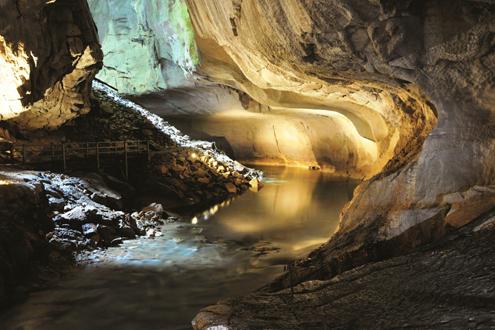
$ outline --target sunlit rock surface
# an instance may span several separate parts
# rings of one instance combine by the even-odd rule
[[[11,120],[22,129],[54,128],[79,115],[90,111],[89,94],[92,79],[101,65],[102,56],[95,28],[86,1],[81,0],[57,1],[34,0],[30,1],[5,0],[0,2],[0,120]]]

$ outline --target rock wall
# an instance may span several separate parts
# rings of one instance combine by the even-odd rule
[[[363,21],[373,16],[361,17],[362,13],[327,1],[191,1],[187,4],[197,34],[196,38],[201,57],[200,72],[214,80],[241,90],[260,103],[276,109],[284,108],[334,112],[339,112],[351,120],[361,136],[374,144],[375,153],[369,161],[374,162],[373,166],[363,166],[355,161],[356,155],[346,149],[369,149],[369,142],[359,138],[349,139],[335,159],[331,158],[322,164],[332,166],[343,172],[355,173],[355,176],[370,176],[381,171],[389,160],[407,147],[411,155],[418,151],[420,145],[435,124],[436,117],[423,93],[416,85],[393,79],[378,72],[372,63],[367,63],[366,56],[374,56],[375,52],[369,41],[367,26]],[[329,125],[328,130],[339,130],[337,126]],[[341,31],[349,28],[347,34]],[[325,135],[325,131],[319,131],[321,135]],[[404,45],[397,45],[401,50]]]
[[[205,60],[201,66],[205,73],[245,91],[255,99],[274,105],[306,103],[337,107],[341,104],[374,127],[373,118],[382,118],[387,128],[376,142],[384,160],[391,151],[389,160],[381,172],[358,187],[352,200],[342,212],[340,229],[328,243],[297,264],[291,276],[283,276],[271,289],[285,287],[305,280],[327,278],[367,262],[400,254],[424,243],[437,240],[448,232],[464,225],[495,206],[495,131],[494,127],[495,91],[495,4],[485,1],[347,1],[306,0],[302,1],[262,0],[189,0],[190,11],[198,36],[198,45]]]
[[[355,197],[342,216],[341,233],[366,227],[366,240],[386,240],[397,236],[419,223],[437,216],[443,219],[445,225],[459,227],[494,205],[495,161],[493,157],[495,131],[493,127],[495,51],[494,27],[495,7],[489,3],[473,1],[438,1],[432,2],[408,1],[397,3],[385,1],[315,1],[189,0],[189,7],[203,61],[201,67],[205,74],[242,90],[260,102],[274,106],[296,105],[344,108],[369,124],[374,135],[381,160],[388,161],[382,173],[360,186]],[[376,122],[385,123],[380,131]],[[357,245],[363,244],[364,238],[357,241]],[[438,125],[432,130],[438,115]]]
[[[138,95],[162,91],[171,88],[193,86],[192,73],[198,61],[196,47],[187,8],[183,0],[160,0],[138,1],[104,0],[88,0],[91,11],[97,25],[104,55],[104,65],[97,77],[116,88],[123,94]]]
[[[344,115],[331,111],[320,111],[304,109],[275,109],[265,112],[248,111],[242,110],[226,111],[212,115],[176,118],[172,117],[168,118],[174,125],[194,138],[214,141],[218,147],[228,152],[230,156],[242,163],[264,165],[276,165],[307,168],[312,167],[342,176],[351,175],[363,178],[366,172],[357,173],[355,169],[368,169],[376,166],[378,152],[375,143],[361,136],[352,122]]]
[[[14,285],[27,278],[37,262],[41,262],[46,256],[47,244],[44,236],[54,227],[48,216],[48,204],[43,185],[39,182],[26,182],[18,178],[6,176],[2,170],[0,174],[0,299],[0,306],[5,308],[14,290]]]
[[[135,169],[131,170],[130,181],[142,189],[139,194],[151,196],[157,195],[166,200],[167,207],[178,204],[178,206],[193,205],[200,203],[215,203],[242,192],[257,184],[262,177],[262,173],[244,166],[218,150],[211,142],[192,140],[160,117],[123,97],[107,86],[95,81],[94,86],[94,109],[92,113],[74,121],[71,126],[67,125],[60,132],[70,141],[105,141],[109,140],[126,141],[150,141],[150,163],[145,158],[135,163]],[[111,167],[114,171],[120,167],[118,158],[116,163]]]
[[[308,281],[277,292],[255,292],[243,297],[230,298],[203,310],[192,322],[194,329],[226,328],[239,330],[258,329],[298,329],[311,330],[332,329],[389,329],[402,328],[425,329],[462,329],[476,327],[482,329],[491,329],[495,327],[495,316],[487,305],[494,295],[488,288],[492,287],[490,279],[495,267],[493,240],[495,236],[493,217],[491,230],[472,230],[476,222],[469,225],[459,233],[453,233],[445,238],[441,244],[435,244],[410,254],[358,267],[333,278],[319,281]]]
[[[90,0],[90,6],[96,22],[105,55],[104,66],[98,77],[157,114],[169,117],[180,115],[191,116],[193,122],[201,120],[200,115],[214,116],[218,113],[237,111],[236,122],[247,120],[243,112],[267,113],[267,116],[257,115],[257,122],[265,120],[264,127],[273,124],[272,110],[301,110],[291,116],[303,124],[298,130],[316,126],[308,119],[307,110],[315,110],[313,118],[322,117],[342,118],[339,113],[349,120],[326,120],[328,129],[309,130],[330,141],[338,134],[336,141],[342,142],[342,148],[333,148],[323,156],[319,143],[307,143],[298,146],[299,152],[285,148],[271,150],[273,145],[294,143],[291,139],[281,141],[284,136],[273,138],[260,147],[261,139],[254,143],[248,139],[231,138],[231,128],[222,131],[222,125],[214,125],[215,132],[235,149],[242,150],[240,158],[251,162],[281,165],[319,166],[336,174],[368,177],[380,171],[392,156],[396,147],[402,148],[409,135],[422,139],[431,128],[435,119],[422,96],[413,89],[400,89],[384,92],[371,85],[356,84],[342,88],[330,87],[323,80],[300,73],[295,75],[295,69],[277,64],[270,59],[271,41],[259,26],[239,25],[234,34],[231,26],[237,13],[237,4],[221,3],[226,7],[215,13],[215,2],[203,2],[211,11],[211,17],[199,16],[196,9],[203,6],[202,2],[192,1],[187,9],[185,0],[128,1],[124,4],[109,0],[103,1]],[[265,54],[258,53],[253,40],[260,35],[264,38]],[[419,108],[415,116],[403,116],[400,107]],[[358,134],[339,134],[350,121]],[[249,135],[250,129],[240,131],[241,136]],[[313,133],[302,133],[309,142]],[[295,45],[286,44],[288,55]],[[210,130],[201,127],[201,132],[209,136]],[[294,24],[303,19],[296,14]],[[191,19],[195,26],[196,34],[192,31]],[[412,126],[421,128],[421,132],[413,130]],[[246,127],[252,127],[251,123],[244,121]],[[262,29],[270,29],[269,22]],[[327,130],[334,133],[327,136]]]
[[[54,1],[36,0],[31,1],[5,0],[0,2],[0,120],[11,120],[22,129],[28,129],[55,128],[78,115],[86,113],[90,111],[89,94],[92,79],[101,65],[102,56],[95,28],[86,1],[80,0],[58,0]]]

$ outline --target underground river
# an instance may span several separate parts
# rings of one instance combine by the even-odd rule
[[[327,240],[337,228],[339,212],[352,195],[355,183],[338,180],[327,174],[316,171],[271,167],[264,167],[265,187],[258,192],[248,192],[237,198],[194,214],[182,214],[179,221],[164,225],[161,236],[154,239],[143,238],[125,241],[121,246],[94,252],[84,257],[82,269],[72,272],[49,288],[29,294],[25,301],[4,313],[1,318],[0,328],[7,329],[191,329],[190,322],[198,310],[223,298],[246,294],[264,285],[281,273],[288,262],[307,253]]]

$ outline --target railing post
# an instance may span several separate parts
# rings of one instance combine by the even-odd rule
[[[148,163],[151,162],[150,144],[150,141],[148,140],[145,142],[147,143],[146,147],[147,157]]]
[[[128,165],[128,142],[126,141],[124,141],[124,158],[125,174],[125,178],[127,179],[129,178]]]
[[[62,143],[62,149],[63,165],[63,171],[65,172],[67,168],[66,157],[66,144],[64,143]]]
[[[100,155],[99,148],[99,144],[97,141],[96,146],[96,157],[97,167],[97,171],[100,171]]]
[[[12,144],[10,150],[10,156],[12,161],[15,161],[15,146],[16,145]]]

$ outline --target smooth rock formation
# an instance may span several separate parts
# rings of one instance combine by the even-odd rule
[[[323,111],[328,113],[339,112],[352,122],[361,136],[349,139],[338,153],[336,158],[322,162],[322,166],[331,165],[341,172],[347,172],[359,177],[377,174],[393,156],[406,148],[417,151],[422,141],[436,123],[434,112],[417,86],[400,81],[393,81],[385,74],[381,74],[365,57],[377,56],[369,40],[366,24],[362,22],[373,17],[372,12],[361,18],[366,3],[356,12],[343,6],[322,1],[301,2],[297,1],[188,1],[190,14],[197,33],[196,38],[201,57],[200,72],[214,80],[241,90],[260,103],[276,109],[283,108]],[[357,155],[345,149],[369,149],[370,140],[374,146],[373,158],[368,159],[375,166],[362,166],[363,162],[356,162]],[[338,130],[337,125],[329,125],[328,130]],[[343,28],[353,30],[346,33],[340,32]],[[324,137],[325,131],[319,130],[318,134]],[[403,51],[403,45],[394,45]]]
[[[335,112],[304,109],[273,109],[268,112],[247,111],[243,110],[227,111],[211,115],[199,116],[167,117],[167,119],[182,131],[187,132],[194,138],[210,140],[235,159],[247,164],[292,166],[308,168],[312,166],[341,176],[351,175],[361,178],[366,176],[369,170],[377,166],[378,158],[376,144],[360,135],[351,121],[343,115]]]
[[[388,153],[391,158],[383,172],[359,187],[355,198],[344,213],[340,230],[348,232],[358,227],[380,223],[371,236],[381,239],[390,239],[419,223],[441,214],[447,225],[456,226],[469,221],[493,205],[491,185],[495,183],[493,151],[493,98],[494,86],[492,78],[495,64],[492,50],[494,7],[488,3],[457,1],[439,1],[432,3],[405,2],[400,4],[365,2],[329,3],[325,1],[200,1],[189,1],[190,12],[198,35],[198,44],[204,59],[202,67],[206,74],[244,90],[254,98],[273,105],[306,103],[336,106],[345,102],[349,111],[362,118],[372,127],[380,154]],[[461,205],[473,211],[465,215],[463,222],[455,216]],[[379,139],[372,118],[385,123]],[[437,127],[430,133],[437,115],[439,119]],[[469,200],[477,203],[475,207],[469,207]]]
[[[285,1],[189,0],[189,7],[203,61],[201,67],[204,73],[219,81],[242,90],[261,103],[277,106],[294,106],[325,109],[344,109],[368,123],[374,135],[380,159],[387,161],[381,172],[358,187],[351,202],[343,211],[339,230],[329,242],[296,265],[292,276],[287,275],[272,285],[272,290],[288,287],[290,282],[296,283],[313,279],[325,279],[365,263],[404,253],[426,242],[435,241],[493,208],[495,204],[495,131],[494,127],[495,91],[494,75],[495,71],[495,5],[485,1]]]
[[[294,166],[317,166],[340,175],[351,175],[359,178],[368,177],[380,171],[393,155],[395,147],[402,148],[406,140],[412,136],[423,139],[434,123],[435,118],[422,96],[415,89],[399,88],[381,91],[372,84],[347,83],[345,87],[328,89],[329,84],[323,80],[303,73],[304,68],[286,68],[270,60],[272,33],[280,33],[272,30],[264,35],[264,54],[259,53],[253,40],[264,33],[258,25],[252,28],[249,24],[233,34],[230,28],[238,9],[225,2],[226,10],[222,9],[218,18],[212,10],[211,17],[203,17],[198,11],[203,5],[202,1],[189,4],[189,9],[197,34],[193,34],[188,12],[183,1],[154,0],[149,2],[130,1],[123,5],[115,6],[113,1],[90,1],[91,9],[96,21],[105,54],[105,65],[99,76],[104,81],[156,113],[174,121],[176,116],[185,115],[194,123],[207,117],[208,125],[197,126],[189,130],[187,126],[183,126],[188,134],[208,137],[215,132],[211,139],[220,138],[226,141],[239,159],[255,163]],[[252,142],[251,132],[259,127],[252,124],[244,113],[256,113],[256,121],[266,127],[275,126],[272,111],[280,112],[289,111],[296,127],[291,128],[300,132],[296,135],[305,143],[296,143],[293,148],[273,148],[277,144],[293,145],[295,140],[272,134]],[[245,127],[239,130],[239,137],[232,137],[232,129],[225,127],[215,115],[231,112],[231,120]],[[339,148],[326,148],[314,141],[314,134],[331,141],[338,135]],[[417,108],[414,115],[403,115],[401,108]],[[320,117],[331,117],[318,127],[313,124]],[[285,128],[284,118],[280,118],[279,131]],[[286,44],[286,55],[290,54],[293,44]],[[216,7],[215,2],[206,1],[204,6]],[[295,38],[281,34],[273,40],[279,39]],[[413,127],[421,127],[421,132],[414,131]],[[288,63],[291,56],[282,58]],[[349,130],[348,134],[339,134],[344,130]],[[197,52],[198,47],[200,52],[200,64]],[[255,9],[250,15],[256,15]]]
[[[84,114],[90,111],[89,93],[92,79],[101,66],[102,56],[94,24],[85,0],[59,0],[55,1],[37,0],[29,1],[5,0],[0,2],[0,120],[11,120],[21,129],[28,130],[45,128],[52,129],[79,115]]]

